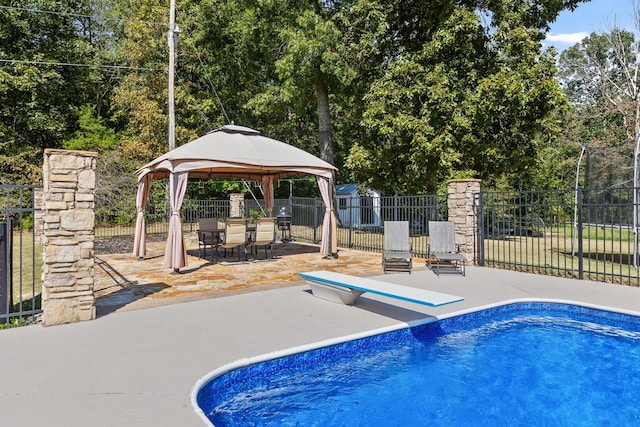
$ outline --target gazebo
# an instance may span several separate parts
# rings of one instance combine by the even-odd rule
[[[331,256],[337,252],[335,237],[336,233],[336,219],[332,198],[333,176],[337,168],[313,155],[286,143],[262,136],[258,131],[245,127],[234,125],[226,125],[160,156],[138,170],[138,188],[136,202],[137,216],[133,255],[142,258],[146,252],[145,223],[144,214],[151,182],[156,179],[169,179],[170,202],[172,214],[169,221],[169,228],[165,254],[165,266],[177,270],[187,265],[186,250],[182,233],[180,211],[186,190],[188,178],[214,178],[218,177],[239,178],[261,181],[265,200],[267,216],[273,216],[273,185],[276,180],[288,177],[302,175],[315,175],[326,209],[324,217],[320,253],[325,256]]]

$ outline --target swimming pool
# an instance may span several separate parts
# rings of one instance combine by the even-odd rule
[[[640,317],[560,303],[515,303],[461,315],[254,364],[215,375],[202,381],[194,392],[194,400],[207,419],[216,426],[368,426],[469,425],[626,425],[640,422],[640,406],[635,403],[640,386]]]

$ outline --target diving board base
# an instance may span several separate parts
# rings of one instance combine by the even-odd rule
[[[307,283],[311,289],[313,295],[317,297],[331,302],[342,303],[348,305],[353,305],[356,301],[364,292],[339,286],[333,285],[312,280],[306,280]]]
[[[462,301],[462,297],[425,290],[376,280],[322,270],[318,271],[299,273],[310,287],[313,295],[324,300],[349,305],[353,305],[363,293],[368,292],[388,297],[416,303],[435,307],[451,303]]]

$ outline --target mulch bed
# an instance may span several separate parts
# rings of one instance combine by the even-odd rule
[[[133,246],[134,236],[112,236],[114,237],[109,237],[97,239],[94,242],[94,250],[96,255],[104,254],[110,254],[131,253],[133,250]],[[146,242],[153,242],[166,241],[167,237],[166,235],[150,234],[146,236]]]

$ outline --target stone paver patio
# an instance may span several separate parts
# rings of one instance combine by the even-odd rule
[[[303,271],[328,270],[363,276],[382,273],[381,255],[377,253],[340,249],[338,258],[329,260],[321,257],[319,245],[291,242],[277,242],[273,251],[274,259],[265,260],[264,250],[260,248],[257,254],[249,254],[249,261],[238,262],[237,253],[223,257],[221,250],[219,263],[210,263],[210,252],[206,252],[209,259],[199,258],[197,241],[194,233],[186,233],[185,240],[188,256],[188,265],[180,270],[180,275],[163,266],[165,242],[152,242],[147,244],[147,254],[141,262],[130,253],[97,255],[95,273],[98,316],[118,310],[128,310],[208,298],[222,297],[236,294],[296,285],[302,283],[298,273]],[[415,263],[417,268],[423,268],[424,262],[416,258]]]

